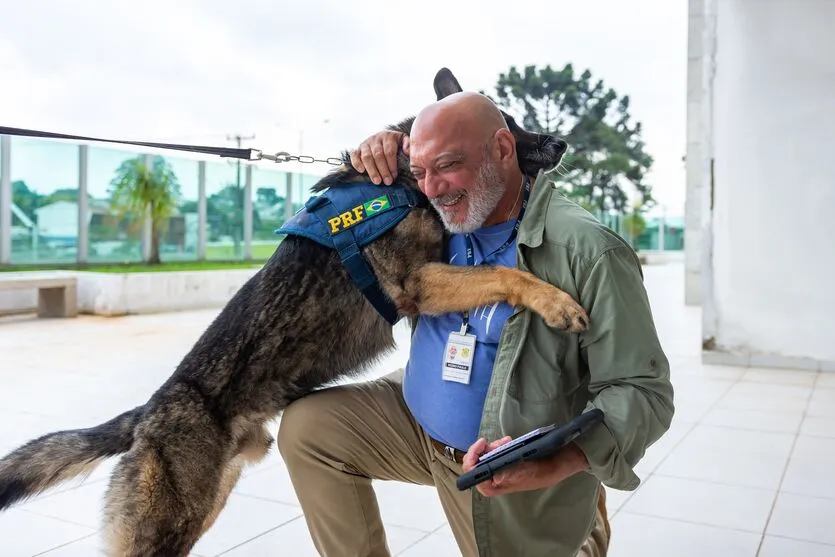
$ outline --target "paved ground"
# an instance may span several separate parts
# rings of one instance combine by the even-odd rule
[[[660,332],[671,360],[676,391],[677,414],[671,431],[648,453],[637,469],[645,482],[634,492],[609,491],[613,526],[612,557],[721,555],[725,557],[835,556],[835,388],[835,376],[796,371],[707,366],[699,364],[699,310],[683,307],[682,266],[676,264],[646,268],[646,279]],[[27,439],[52,430],[92,425],[140,402],[160,384],[217,312],[204,311],[113,319],[85,317],[69,321],[39,321],[28,316],[0,319],[0,451],[4,452]],[[273,454],[266,462],[247,472],[217,523],[194,550],[198,556],[259,557],[270,555],[316,556],[280,458]],[[0,554],[4,557],[74,557],[98,555],[98,527],[109,462],[83,482],[73,482],[0,515]],[[377,490],[393,554],[405,557],[438,557],[458,554],[432,488],[378,482]],[[406,339],[398,352],[373,372],[378,374],[404,362]]]

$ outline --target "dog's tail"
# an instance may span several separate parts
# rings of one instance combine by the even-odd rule
[[[58,484],[81,475],[88,475],[105,459],[128,451],[133,443],[135,427],[143,415],[144,405],[124,413],[102,424],[91,428],[53,432],[26,443],[0,460],[0,511],[24,500]]]

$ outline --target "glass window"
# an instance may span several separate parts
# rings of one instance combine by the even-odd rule
[[[197,258],[198,229],[199,168],[199,160],[176,157],[172,157],[165,155],[165,159],[176,180],[179,190],[179,196],[177,200],[177,207],[163,226],[160,241],[160,257],[162,261],[172,261],[193,260]]]
[[[78,236],[78,145],[73,143],[21,137],[12,137],[10,167],[12,195],[11,263],[18,264],[56,263],[75,262],[77,258]]]
[[[235,160],[223,160],[219,162],[209,160],[206,164],[207,229],[206,260],[234,260],[243,259],[243,197],[246,175],[243,163]]]
[[[142,237],[143,221],[137,217],[126,215],[112,202],[112,183],[116,179],[123,164],[144,155],[136,151],[90,145],[88,155],[88,182],[89,206],[88,223],[89,229],[88,262],[136,262],[142,260]]]
[[[253,223],[252,246],[252,257],[256,260],[266,260],[271,256],[279,242],[280,238],[273,232],[285,222],[285,213],[288,176],[293,177],[285,172],[258,166],[254,166],[252,171]]]

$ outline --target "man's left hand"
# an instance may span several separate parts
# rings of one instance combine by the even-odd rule
[[[570,444],[553,456],[546,459],[522,462],[506,469],[476,486],[480,493],[486,496],[492,496],[524,491],[540,489],[555,485],[569,476],[588,468],[588,462],[580,449],[575,444]],[[489,443],[483,438],[476,441],[469,449],[463,459],[463,471],[466,472],[474,468],[480,456],[511,441],[511,437],[506,437]]]

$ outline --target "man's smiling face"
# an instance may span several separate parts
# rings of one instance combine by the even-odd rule
[[[495,156],[501,153],[500,136],[494,131],[498,128],[509,134],[500,113],[496,109],[493,119],[489,111],[485,119],[483,106],[478,106],[482,101],[466,93],[452,96],[425,109],[415,120],[410,135],[410,166],[420,188],[440,214],[445,226],[453,233],[470,232],[485,225],[495,213],[507,191],[503,162]]]

